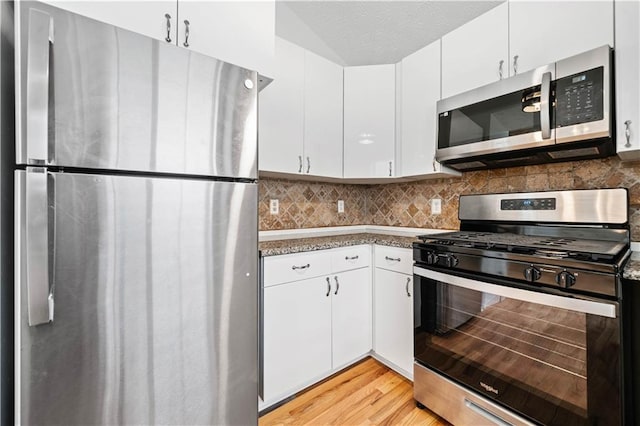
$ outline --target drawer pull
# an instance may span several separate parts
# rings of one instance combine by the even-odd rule
[[[298,266],[294,265],[292,266],[292,270],[301,270],[306,269],[310,267],[310,264],[305,264],[307,265]]]
[[[385,255],[385,260],[390,261],[400,262],[401,260],[401,258],[393,258],[386,256]]]
[[[348,257],[350,256],[345,256],[345,260],[349,261],[350,260],[357,260],[359,257],[359,255],[354,255],[356,256]]]

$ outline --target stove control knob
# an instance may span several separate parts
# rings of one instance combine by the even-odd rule
[[[438,260],[438,255],[432,252],[429,252],[426,256],[426,263],[429,265],[437,264]]]
[[[576,280],[575,275],[565,270],[561,272],[556,275],[556,283],[565,288],[569,288],[573,286],[575,284]]]
[[[450,254],[447,254],[443,256],[445,266],[451,268],[457,266],[459,262],[458,263],[458,259],[455,256]]]
[[[541,278],[541,274],[540,270],[532,265],[531,266],[525,269],[524,272],[524,276],[527,281],[532,282],[539,280]]]

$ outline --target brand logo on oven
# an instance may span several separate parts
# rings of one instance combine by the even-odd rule
[[[496,395],[499,394],[499,391],[493,387],[482,382],[480,382],[481,387],[487,391],[495,393]]]

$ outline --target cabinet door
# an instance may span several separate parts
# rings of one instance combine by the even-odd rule
[[[385,65],[349,67],[344,69],[344,178],[350,178],[383,177],[394,176],[395,124],[395,65]]]
[[[400,169],[403,176],[433,174],[442,172],[457,175],[460,174],[439,164],[435,159],[435,155],[437,144],[437,127],[436,104],[440,97],[440,39],[403,59],[399,68],[401,73],[400,118],[401,127],[400,140],[400,156],[401,160]]]
[[[374,351],[379,355],[403,370],[405,374],[411,375],[413,362],[413,276],[376,268],[374,280]]]
[[[276,38],[275,48],[276,60],[275,80],[259,93],[259,170],[289,173],[301,173],[303,169],[302,161],[304,90],[304,49],[280,38]]]
[[[638,100],[640,96],[640,84],[639,80],[640,72],[640,32],[639,28],[640,16],[640,3],[636,1],[620,1],[615,3],[616,40],[615,61],[616,85],[618,89],[616,93],[617,120],[617,153],[624,160],[635,160],[640,159],[640,108]]]
[[[500,61],[504,61],[502,68],[503,78],[508,76],[508,64],[506,63],[508,55],[508,3],[504,3],[442,37],[442,97],[444,98],[482,86],[500,79]]]
[[[328,295],[328,277],[310,279],[264,288],[264,401],[272,402],[311,383],[315,379],[331,370],[331,294]]]
[[[176,39],[177,17],[177,1],[65,1],[47,0],[45,3],[91,18],[157,39],[164,40],[168,37],[171,43],[175,43]],[[170,16],[168,28],[166,14]]]
[[[606,1],[509,1],[509,32],[510,54],[509,62],[510,76],[604,45],[614,46],[614,35],[613,0]],[[517,61],[513,60],[517,54]]]
[[[183,46],[234,64],[256,71],[265,76],[273,77],[274,71],[275,5],[274,0],[254,1],[187,1],[179,0],[178,45]],[[187,28],[185,20],[189,22],[188,29],[189,35],[187,40],[186,34]]]
[[[304,155],[305,159],[304,170],[308,174],[321,176],[342,177],[343,111],[343,67],[313,53],[305,51],[304,113]]]
[[[371,286],[370,267],[336,274],[331,277],[333,285],[332,298],[332,320],[333,368],[339,368],[369,352],[372,347],[371,322]]]

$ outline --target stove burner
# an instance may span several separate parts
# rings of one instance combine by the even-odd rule
[[[560,259],[561,258],[566,258],[571,257],[575,255],[575,253],[571,253],[566,251],[556,250],[539,249],[534,252],[534,255],[538,255],[543,256],[556,258]]]

